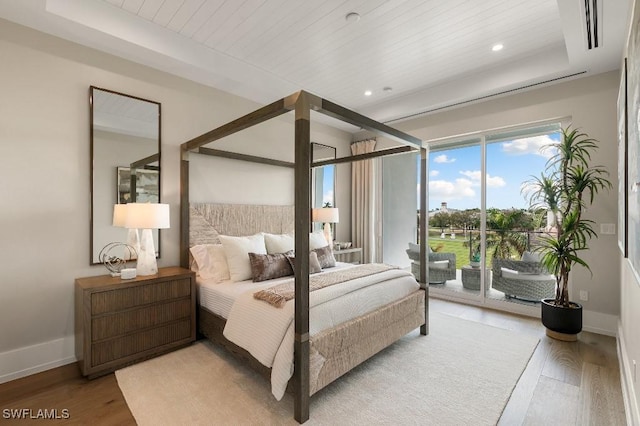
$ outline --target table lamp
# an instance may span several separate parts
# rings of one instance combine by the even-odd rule
[[[139,246],[137,261],[137,275],[145,276],[157,274],[158,271],[152,229],[166,229],[170,227],[169,205],[157,203],[128,203],[125,223],[125,227],[132,229],[142,229]]]
[[[115,204],[113,211],[113,221],[112,225],[115,227],[126,227],[126,223],[128,208],[127,209],[128,204]],[[129,228],[128,231],[128,235],[126,244],[134,248],[137,254],[140,250],[140,242],[137,228]],[[132,260],[136,258],[131,256],[130,256],[127,251],[125,254],[125,260]]]
[[[324,223],[323,229],[325,238],[330,246],[332,246],[333,239],[332,234],[331,223],[339,223],[339,213],[338,208],[332,208],[329,207],[325,208],[316,208],[312,209],[312,221]]]

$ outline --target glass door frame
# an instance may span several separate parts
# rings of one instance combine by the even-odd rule
[[[481,173],[480,186],[481,190],[480,201],[480,233],[481,255],[480,291],[477,295],[464,292],[456,292],[430,286],[430,294],[442,299],[451,300],[518,314],[536,317],[540,317],[540,307],[536,305],[526,305],[505,300],[498,300],[487,297],[486,289],[489,284],[488,280],[491,272],[487,267],[486,235],[487,231],[487,210],[486,206],[487,198],[486,182],[487,170],[487,143],[498,143],[502,140],[517,140],[519,134],[526,134],[527,137],[550,133],[555,126],[567,127],[570,123],[570,117],[548,120],[466,134],[458,136],[436,139],[423,142],[427,152],[428,160],[434,152],[444,151],[448,148],[459,148],[466,145],[471,146],[479,143],[481,155],[481,162],[480,169]],[[431,180],[427,172],[427,186]],[[429,201],[427,198],[427,211],[430,211]]]

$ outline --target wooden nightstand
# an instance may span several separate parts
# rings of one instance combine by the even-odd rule
[[[334,250],[333,253],[336,260],[340,262],[350,263],[354,264],[358,264],[362,263],[362,248],[350,248],[348,249],[338,250]]]
[[[190,270],[177,267],[159,268],[158,274],[125,280],[107,275],[75,279],[75,339],[76,355],[83,375],[93,378],[114,371],[119,368],[190,344],[196,337],[196,303],[195,274]]]

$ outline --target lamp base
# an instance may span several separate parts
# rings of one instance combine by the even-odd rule
[[[153,237],[151,229],[144,229],[141,234],[140,247],[138,254],[136,270],[137,270],[137,275],[142,276],[154,275],[158,273],[157,263]]]
[[[333,238],[332,237],[331,225],[329,223],[325,223],[323,229],[324,235],[327,242],[330,247],[332,247]]]

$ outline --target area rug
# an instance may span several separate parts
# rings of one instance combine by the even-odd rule
[[[495,425],[539,341],[534,337],[438,313],[431,313],[430,335],[420,336],[417,329],[311,397],[310,419],[306,424],[315,425],[333,424],[366,425],[380,424]],[[271,395],[269,382],[223,350],[207,341],[199,341],[192,346],[116,371],[117,381],[138,425],[276,425],[297,424],[293,419],[293,396],[288,394],[279,402]]]

